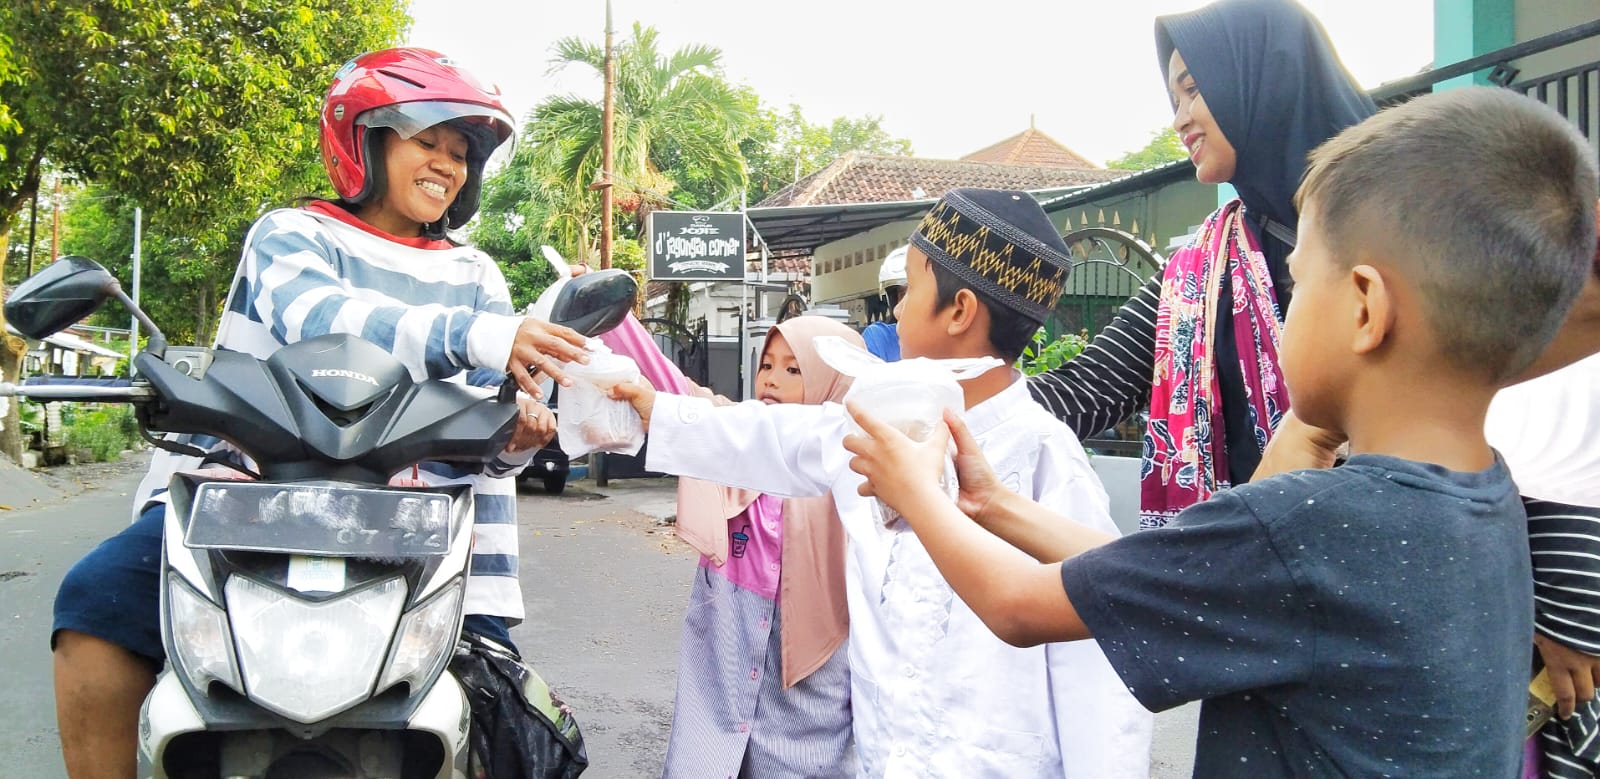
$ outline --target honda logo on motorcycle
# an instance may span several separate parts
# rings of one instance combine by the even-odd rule
[[[378,381],[374,378],[365,374],[345,369],[312,369],[311,374],[312,377],[337,377],[355,380],[367,383],[375,386],[379,386]]]

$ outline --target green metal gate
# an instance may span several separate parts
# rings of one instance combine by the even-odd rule
[[[1074,265],[1064,290],[1045,326],[1051,339],[1063,334],[1077,334],[1089,338],[1110,323],[1116,312],[1166,261],[1138,237],[1114,228],[1089,227],[1067,233],[1063,238],[1069,249]]]

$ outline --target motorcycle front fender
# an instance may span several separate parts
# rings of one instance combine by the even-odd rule
[[[166,749],[173,739],[184,734],[205,730],[205,722],[191,701],[186,690],[169,667],[158,678],[155,686],[142,705],[139,722],[138,776],[147,779],[167,779],[163,758]]]
[[[165,752],[174,739],[185,734],[206,730],[206,724],[178,679],[169,670],[162,673],[143,705],[140,718],[138,776],[142,779],[169,779],[163,765]],[[438,739],[447,756],[435,779],[467,779],[471,714],[467,699],[454,675],[446,671],[431,688],[407,723],[408,729],[430,733]]]
[[[471,710],[465,694],[453,673],[447,670],[441,674],[408,721],[408,729],[430,733],[439,739],[447,757],[435,779],[466,779],[470,744]]]

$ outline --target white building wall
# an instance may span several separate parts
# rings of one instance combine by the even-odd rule
[[[1593,0],[1514,0],[1515,42],[1522,42],[1593,20],[1600,14],[1600,6]],[[1517,82],[1542,76],[1600,60],[1600,38],[1591,38],[1518,60],[1513,64],[1521,70]]]
[[[738,337],[740,330],[739,309],[746,306],[755,316],[764,310],[768,316],[774,315],[786,296],[783,292],[762,291],[736,283],[720,282],[691,282],[686,322],[692,323],[702,318],[706,319],[708,336]],[[665,318],[666,295],[658,295],[647,300],[644,308],[646,317]],[[784,279],[772,278],[773,283],[783,283]],[[750,281],[759,281],[758,276]],[[763,297],[765,308],[761,308]]]
[[[818,247],[812,258],[812,300],[814,304],[834,303],[842,305],[852,300],[877,293],[877,275],[883,259],[892,250],[907,243],[910,235],[920,220],[908,220],[892,223]],[[864,309],[857,315],[853,315],[852,322],[858,325],[864,323]]]
[[[877,276],[884,257],[895,248],[909,243],[909,236],[921,220],[917,219],[887,224],[863,233],[820,246],[813,254],[812,271],[812,297],[814,304],[830,303],[839,305],[851,311],[851,323],[859,326],[865,324],[865,306],[859,303],[863,299],[877,294]],[[1124,216],[1111,209],[1100,209],[1106,221],[1100,225],[1130,231],[1139,218],[1144,205],[1140,202],[1137,209]],[[1105,277],[1117,285],[1118,294],[1132,295],[1138,283],[1121,282],[1118,272],[1107,272]],[[1058,232],[1066,232],[1073,212],[1054,213],[1051,218]],[[1099,215],[1089,216],[1089,224],[1096,224]]]

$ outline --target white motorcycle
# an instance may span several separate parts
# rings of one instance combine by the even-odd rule
[[[414,382],[400,361],[372,343],[345,334],[316,337],[282,348],[265,361],[227,350],[171,346],[104,268],[86,258],[64,257],[19,286],[4,307],[12,326],[29,337],[42,338],[77,322],[109,298],[120,299],[153,335],[134,361],[138,377],[117,386],[45,382],[0,386],[0,394],[50,400],[133,403],[144,435],[156,446],[193,455],[199,450],[149,435],[151,431],[210,435],[230,442],[258,463],[260,480],[237,481],[179,473],[171,480],[161,565],[160,625],[169,661],[141,710],[139,768],[142,777],[257,779],[466,779],[471,713],[464,690],[446,669],[460,634],[474,520],[470,487],[402,488],[387,486],[391,475],[423,460],[482,465],[503,449],[516,426],[515,386],[508,379],[500,395],[445,381]],[[637,284],[621,271],[592,274],[569,281],[552,295],[549,319],[591,336],[614,327],[632,306]]]

